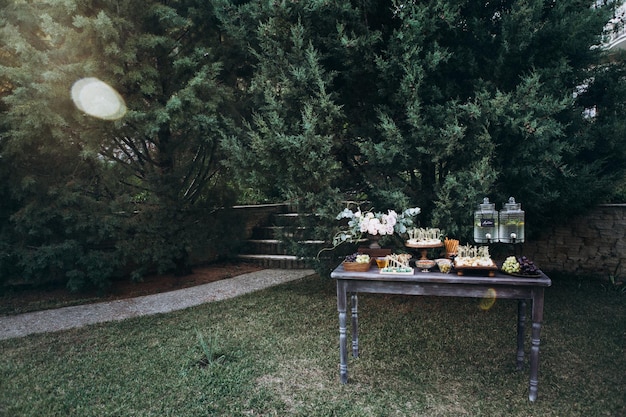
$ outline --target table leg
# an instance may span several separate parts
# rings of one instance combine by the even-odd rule
[[[532,308],[532,323],[531,340],[530,363],[530,373],[529,396],[529,400],[532,402],[537,399],[538,387],[539,352],[540,340],[540,334],[543,317],[544,295],[544,288],[538,288],[533,291]]]
[[[346,330],[346,314],[347,300],[345,283],[340,280],[337,280],[337,304],[339,315],[339,339],[340,361],[340,379],[341,383],[347,383],[348,375],[347,361]]]
[[[517,359],[516,366],[517,370],[523,369],[524,359],[525,320],[526,306],[526,300],[518,300],[518,313],[517,336]]]
[[[356,293],[352,293],[351,298],[352,328],[352,353],[354,358],[358,358],[359,354],[358,328],[358,297]]]

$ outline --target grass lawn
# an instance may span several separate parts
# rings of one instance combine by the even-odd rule
[[[553,286],[546,291],[539,377],[539,400],[535,403],[528,403],[528,363],[522,373],[515,370],[517,302],[499,299],[489,311],[481,310],[477,299],[368,295],[360,295],[360,359],[349,358],[349,384],[341,385],[338,376],[338,326],[334,282],[315,276],[230,300],[208,304],[179,312],[0,342],[0,416],[451,416],[626,416],[626,294],[602,287],[597,281],[553,278]]]

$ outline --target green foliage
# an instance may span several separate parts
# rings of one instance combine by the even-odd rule
[[[405,4],[397,16],[403,23],[390,39],[387,53],[380,61],[391,104],[381,114],[380,130],[385,134],[381,149],[391,142],[396,153],[396,164],[382,163],[380,168],[389,170],[383,178],[397,176],[397,171],[404,171],[410,186],[407,191],[425,209],[425,220],[452,231],[463,231],[463,221],[483,195],[504,202],[507,195],[515,195],[538,225],[546,218],[567,208],[588,206],[590,201],[576,201],[585,190],[596,198],[607,190],[600,183],[590,189],[587,185],[597,179],[598,172],[589,166],[579,144],[580,132],[570,128],[573,122],[582,118],[582,111],[575,113],[572,95],[575,87],[589,77],[589,65],[600,56],[588,47],[596,40],[591,34],[600,33],[605,16],[590,9],[521,2],[503,2],[485,5],[473,2],[460,2],[453,6],[446,2]],[[563,47],[556,42],[566,42],[571,48]]]
[[[332,156],[337,142],[337,126],[341,125],[343,116],[332,88],[334,73],[323,68],[323,54],[313,45],[310,35],[311,28],[306,26],[320,11],[321,6],[313,3],[307,6],[310,15],[306,22],[288,5],[270,6],[267,11],[263,6],[248,5],[239,12],[249,19],[258,18],[258,24],[253,27],[245,28],[248,32],[235,40],[251,47],[249,59],[254,63],[254,72],[248,81],[248,94],[250,118],[245,120],[241,135],[231,138],[225,145],[231,155],[229,163],[234,172],[245,172],[240,178],[245,187],[260,189],[266,195],[273,199],[292,198],[296,200],[316,196],[316,201],[333,193],[332,187],[340,175],[340,164]]]
[[[233,203],[292,201],[304,212],[316,214],[301,221],[313,224],[318,239],[328,239],[344,200],[357,200],[377,209],[421,206],[421,225],[439,227],[460,238],[470,238],[470,214],[485,195],[500,203],[514,195],[527,212],[529,236],[544,224],[566,218],[599,202],[617,201],[624,196],[626,80],[623,56],[610,59],[597,44],[614,5],[595,8],[584,2],[528,1],[299,1],[87,1],[37,2],[0,2],[0,180],[0,266],[3,276],[30,280],[65,279],[75,288],[85,285],[103,286],[123,265],[134,265],[136,279],[148,269],[187,271],[190,252],[206,242],[227,241],[226,222],[215,228],[215,209]],[[74,81],[94,76],[110,84],[124,97],[129,112],[116,122],[95,119],[77,111],[68,94]]]
[[[422,222],[469,238],[469,215],[485,195],[498,202],[514,195],[528,213],[531,234],[547,222],[563,219],[615,194],[615,184],[624,178],[622,135],[623,123],[609,108],[620,108],[625,103],[623,65],[620,60],[606,64],[602,48],[594,48],[611,13],[610,6],[595,8],[572,2],[453,2],[432,0],[427,2],[394,2],[391,8],[383,2],[305,2],[223,4],[218,13],[231,40],[250,46],[245,62],[251,81],[241,89],[249,99],[251,115],[245,127],[246,135],[233,138],[233,147],[241,159],[236,163],[245,170],[242,176],[275,197],[291,196],[287,189],[303,185],[293,192],[309,196],[310,207],[337,206],[337,201],[305,181],[312,178],[347,199],[356,192],[377,207],[418,205],[423,209]],[[323,119],[307,119],[306,100],[313,102],[317,112],[333,108],[329,140],[314,138],[324,152],[292,134],[307,123],[327,132]],[[584,109],[597,108],[599,117],[587,119]],[[333,107],[324,104],[316,97],[329,97]],[[249,26],[243,30],[234,22],[246,22]],[[308,158],[303,156],[302,149],[312,149]],[[606,89],[609,78],[616,88]]]
[[[102,287],[128,265],[136,265],[135,278],[150,269],[188,271],[188,256],[205,230],[198,227],[205,214],[233,200],[222,171],[219,144],[232,131],[230,88],[222,81],[222,64],[211,47],[219,42],[216,30],[205,17],[211,10],[201,2],[181,2],[170,5],[160,1],[101,2],[18,2],[4,7],[0,62],[3,109],[0,175],[8,181],[2,192],[8,203],[2,210],[3,267],[10,267],[7,258],[19,266],[2,270],[4,278],[30,281],[65,280],[72,290],[91,285]],[[73,83],[85,76],[95,76],[111,84],[124,98],[129,110],[123,119],[114,122],[94,119],[76,110],[68,94]]]

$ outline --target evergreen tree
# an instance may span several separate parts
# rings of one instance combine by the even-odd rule
[[[231,157],[229,162],[234,170],[245,173],[241,180],[247,189],[255,190],[256,195],[273,201],[291,199],[306,205],[308,200],[317,202],[332,195],[340,166],[333,155],[343,117],[336,95],[332,93],[334,72],[324,67],[325,55],[314,44],[311,34],[314,29],[312,23],[325,12],[321,2],[310,2],[301,8],[307,8],[308,16],[300,15],[300,5],[252,2],[231,13],[221,13],[225,28],[237,28],[229,34],[239,46],[248,45],[247,66],[242,72],[251,74],[246,80],[245,92],[250,110],[249,116],[243,120],[241,135],[232,138],[227,144]],[[235,21],[257,22],[250,26],[236,26]]]
[[[329,174],[326,186],[341,190],[344,196],[359,196],[380,209],[419,205],[424,211],[420,217],[423,224],[442,227],[449,233],[469,238],[472,212],[485,195],[500,203],[515,195],[528,212],[532,232],[545,223],[585,209],[611,192],[617,178],[624,177],[620,136],[612,133],[609,141],[597,135],[606,128],[604,116],[591,120],[583,116],[586,105],[604,106],[603,101],[624,102],[620,64],[597,66],[604,61],[602,49],[592,47],[599,43],[603,27],[610,17],[610,6],[595,8],[591,2],[521,1],[506,0],[491,2],[429,0],[425,2],[406,1],[380,2],[246,2],[238,7],[223,1],[218,12],[231,17],[228,34],[254,51],[248,56],[250,80],[266,82],[262,100],[256,83],[247,88],[252,112],[245,139],[240,138],[238,152],[252,156],[257,167],[264,166],[266,171],[250,168],[250,172],[281,172],[264,176],[271,182],[290,170],[286,166],[302,168],[301,156],[290,160],[286,147],[277,147],[268,152],[263,148],[280,142],[281,134],[299,124],[298,118],[275,117],[298,108],[288,99],[294,91],[300,99],[312,93],[275,80],[287,71],[292,78],[306,74],[290,70],[299,67],[297,55],[291,53],[294,33],[301,33],[305,43],[316,51],[317,61],[328,78],[324,87],[338,109],[330,149],[321,166]],[[617,84],[611,94],[598,95],[599,81],[610,79]],[[338,175],[325,167],[334,162],[342,165]],[[240,28],[252,27],[261,21],[257,33]],[[612,118],[611,127],[619,131],[620,121]]]
[[[596,2],[537,0],[324,1],[140,0],[70,0],[51,2],[0,0],[0,113],[0,197],[4,198],[0,213],[0,269],[34,279],[58,275],[70,280],[70,286],[105,282],[120,266],[135,263],[138,277],[148,266],[186,271],[189,253],[197,241],[221,240],[215,209],[234,199],[231,186],[244,188],[240,201],[296,201],[304,211],[317,213],[316,224],[327,218],[331,227],[344,199],[360,200],[380,210],[420,206],[422,225],[437,226],[458,237],[469,237],[473,207],[486,196],[500,203],[512,195],[525,206],[531,230],[613,196],[624,177],[623,111],[626,96],[623,60],[608,61],[602,48],[595,47],[615,4],[593,7]],[[119,120],[98,120],[79,111],[69,97],[72,82],[94,76],[113,86],[125,100],[128,112]]]
[[[246,52],[237,71],[242,82],[239,91],[250,112],[242,112],[243,119],[241,134],[227,142],[231,155],[229,166],[237,179],[257,200],[280,201],[288,200],[298,204],[300,212],[316,216],[299,216],[299,225],[309,230],[306,238],[326,239],[335,225],[334,218],[348,196],[361,194],[363,177],[347,159],[353,157],[355,131],[371,130],[369,101],[373,96],[368,82],[375,74],[375,45],[382,40],[378,31],[370,32],[361,8],[351,2],[316,1],[302,2],[236,2],[222,1],[215,9],[229,42]],[[314,256],[320,248],[298,244],[302,237],[297,234],[283,236],[292,253]]]
[[[587,164],[576,133],[571,130],[572,122],[582,118],[572,97],[575,87],[588,78],[591,65],[599,60],[599,52],[589,48],[597,41],[607,17],[606,13],[572,2],[514,1],[485,2],[459,1],[431,1],[426,3],[398,2],[395,17],[401,22],[390,39],[387,50],[379,62],[383,89],[388,92],[387,106],[380,106],[379,125],[381,140],[364,140],[362,148],[370,161],[383,150],[391,150],[388,161],[381,161],[376,172],[370,174],[375,178],[396,178],[397,184],[423,208],[425,220],[454,233],[469,235],[470,217],[474,206],[485,196],[503,203],[511,194],[521,201],[537,225],[552,213],[561,213],[573,204],[571,191],[596,198],[607,191],[601,183],[590,189],[589,183],[597,180],[598,172]],[[579,208],[590,201],[577,201]],[[393,158],[393,167],[387,162]]]
[[[3,241],[11,241],[12,253],[4,255],[15,261],[26,279],[36,280],[60,274],[74,288],[90,282],[103,286],[119,267],[132,262],[139,267],[136,277],[154,265],[161,271],[174,268],[183,273],[188,267],[188,256],[204,228],[197,227],[212,210],[230,199],[220,167],[219,143],[231,130],[230,114],[233,110],[229,89],[221,80],[223,71],[212,47],[220,42],[210,6],[200,1],[163,2],[159,1],[69,1],[61,2],[12,2],[3,7],[0,75],[3,87],[2,165],[10,175],[9,195],[10,207],[4,210]],[[85,77],[96,77],[112,85],[124,97],[129,112],[118,121],[98,120],[77,110],[69,97],[72,83]]]

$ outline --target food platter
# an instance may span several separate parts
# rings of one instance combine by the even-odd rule
[[[534,274],[530,274],[512,273],[501,271],[506,274],[517,277],[528,278],[537,278],[541,277],[541,275],[540,273]]]
[[[532,261],[525,256],[518,258],[514,256],[508,256],[504,261],[501,266],[500,270],[504,273],[513,276],[527,278],[537,278],[542,276],[542,272],[536,266],[533,261]]]
[[[497,270],[498,272],[498,268],[495,264],[489,265],[471,266],[457,265],[455,262],[454,269],[458,276],[462,276],[467,273],[476,275],[477,274],[481,275],[486,274],[490,277],[494,277]]]

